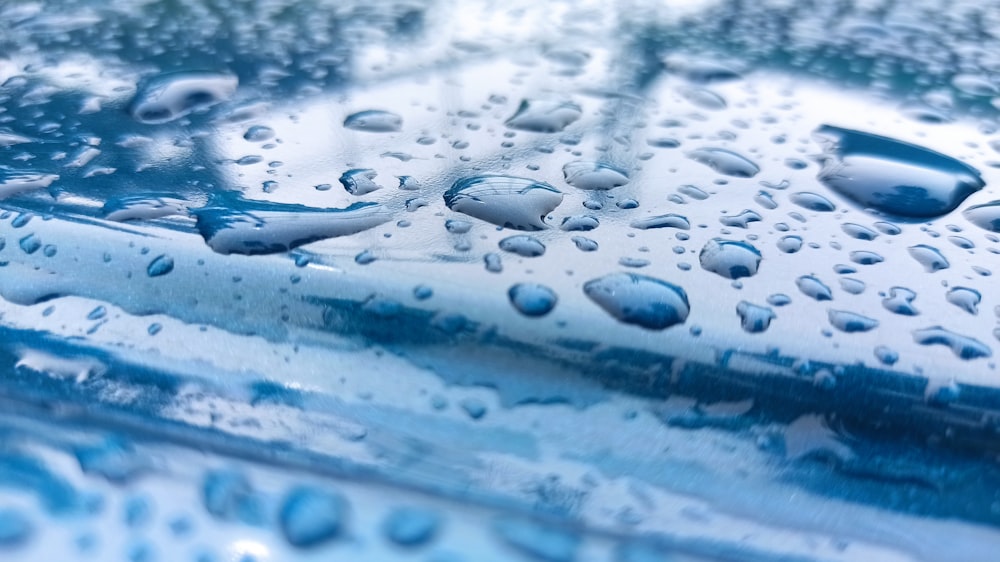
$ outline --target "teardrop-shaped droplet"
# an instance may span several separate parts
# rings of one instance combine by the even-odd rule
[[[548,228],[543,218],[561,203],[564,194],[548,184],[521,177],[493,175],[484,175],[460,179],[444,194],[444,200],[449,209],[489,222],[496,225],[519,230],[532,231]]]
[[[595,303],[619,321],[652,330],[661,330],[685,321],[690,311],[687,295],[681,287],[656,278],[641,275],[625,273],[614,273],[587,282],[584,286],[584,293]]]

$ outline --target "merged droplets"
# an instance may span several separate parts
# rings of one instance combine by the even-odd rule
[[[356,203],[346,208],[316,208],[299,205],[252,201],[230,198],[194,211],[197,228],[207,243],[214,251],[225,254],[233,253],[250,255],[275,253],[289,250],[301,245],[329,238],[348,235],[370,229],[391,219],[392,215],[379,204],[371,203]]]
[[[552,311],[558,300],[555,292],[548,287],[534,283],[518,283],[510,288],[508,292],[508,298],[515,309],[522,314],[529,317],[541,317]]]
[[[947,292],[946,296],[946,300],[950,303],[973,315],[978,314],[978,306],[982,298],[980,293],[973,289],[965,287],[954,287]]]
[[[4,166],[0,166],[0,199],[26,192],[49,187],[49,186],[60,177],[55,174],[40,173],[28,170],[20,170],[8,168]]]
[[[717,238],[711,240],[704,246],[699,255],[700,264],[703,269],[733,280],[745,277],[750,277],[756,274],[762,258],[761,252],[749,243],[732,240],[726,240]]]
[[[397,132],[401,130],[403,121],[401,116],[391,112],[382,110],[365,110],[348,115],[343,122],[344,127],[352,130],[376,133],[382,133]]]
[[[743,178],[753,178],[759,171],[759,166],[745,157],[735,152],[721,148],[705,147],[693,151],[687,154],[688,157],[700,163],[708,166],[720,174]]]
[[[883,299],[882,303],[883,307],[893,313],[906,316],[915,316],[919,314],[913,303],[917,296],[915,292],[909,289],[902,287],[892,287],[888,296]]]
[[[444,195],[444,200],[449,209],[489,222],[496,225],[519,230],[534,231],[547,228],[543,218],[561,203],[563,196],[557,189],[546,183],[518,177],[494,175],[485,175],[459,179]]]
[[[939,326],[912,331],[915,342],[921,345],[944,345],[950,348],[955,355],[961,359],[967,360],[977,358],[990,357],[992,353],[989,347],[973,338],[956,333]]]
[[[817,135],[825,144],[825,154],[818,178],[831,189],[862,206],[893,215],[920,218],[940,216],[952,211],[970,195],[985,186],[977,170],[955,159],[928,149],[893,139],[863,132],[825,125],[816,130]]]
[[[595,303],[612,316],[623,323],[635,325],[652,330],[661,330],[685,321],[690,311],[687,295],[681,287],[656,278],[631,273],[613,273],[584,283],[584,293]]]
[[[563,172],[566,183],[579,189],[588,190],[607,190],[627,184],[629,180],[626,172],[609,164],[591,161],[574,161],[563,165]]]
[[[236,90],[238,83],[236,76],[224,73],[192,71],[187,71],[160,75],[147,80],[140,84],[129,110],[134,119],[144,124],[158,124],[173,121],[196,111],[206,109],[230,98]]]
[[[580,106],[570,101],[563,101],[531,100],[525,99],[521,103],[514,115],[505,122],[506,126],[512,129],[542,133],[554,133],[563,131],[567,126],[580,118],[582,111]]]

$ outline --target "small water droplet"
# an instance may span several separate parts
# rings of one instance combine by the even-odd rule
[[[852,251],[850,254],[851,261],[860,265],[875,265],[884,261],[884,259],[880,254],[869,251]]]
[[[588,190],[607,190],[627,184],[629,179],[625,171],[605,163],[590,161],[574,161],[563,165],[563,172],[566,183],[579,189]]]
[[[466,178],[456,181],[444,195],[445,202],[449,209],[507,228],[530,231],[545,229],[544,217],[561,203],[563,196],[558,190],[546,183],[523,178],[508,176],[486,175]]]
[[[881,345],[874,348],[874,355],[883,364],[890,366],[896,363],[899,358],[899,354],[886,346]]]
[[[487,271],[493,273],[501,273],[503,269],[501,255],[492,252],[484,255],[484,266]]]
[[[750,277],[756,274],[762,258],[761,253],[755,247],[748,243],[734,240],[726,240],[717,238],[711,240],[704,246],[699,255],[700,264],[703,269],[733,280],[745,277]]]
[[[316,488],[303,486],[294,489],[286,496],[280,510],[279,517],[280,528],[285,538],[292,546],[300,548],[311,548],[335,539],[342,531],[346,521],[348,505],[345,499],[339,494]]]
[[[599,222],[597,218],[591,215],[577,215],[564,218],[560,226],[561,230],[574,232],[579,231],[590,231],[595,229],[599,226]]]
[[[345,172],[340,176],[339,180],[347,192],[353,195],[358,196],[365,195],[381,188],[382,187],[373,181],[377,174],[374,170],[368,169],[352,169]]]
[[[720,221],[724,226],[738,228],[746,229],[750,223],[763,221],[760,214],[750,209],[746,209],[736,215],[720,217]]]
[[[398,545],[406,547],[413,547],[425,544],[432,540],[437,533],[442,519],[436,512],[421,508],[408,507],[394,509],[386,519],[383,526],[383,530],[388,540]]]
[[[793,235],[788,235],[783,237],[777,242],[777,246],[781,251],[789,254],[798,252],[801,248],[803,244],[801,237]]]
[[[570,239],[579,250],[586,252],[592,252],[597,250],[599,246],[597,242],[589,238],[584,237],[580,236],[575,236]]]
[[[526,258],[543,256],[546,248],[543,243],[536,238],[528,235],[516,235],[502,239],[499,243],[500,249]]]
[[[893,139],[853,130],[825,125],[818,129],[816,134],[825,144],[826,153],[818,179],[837,193],[860,205],[893,215],[918,218],[941,216],[953,210],[970,195],[983,187],[984,183],[977,170],[959,161],[928,149]]]
[[[509,300],[516,310],[529,317],[540,317],[550,313],[557,303],[557,295],[553,290],[543,285],[532,283],[519,283],[512,286],[508,292]]]
[[[638,220],[632,222],[630,227],[643,230],[651,229],[670,228],[685,230],[690,230],[690,223],[687,218],[676,214],[665,214]]]
[[[812,211],[819,212],[834,212],[836,208],[834,204],[826,198],[818,194],[810,192],[798,192],[790,195],[789,198],[791,202]]]
[[[174,268],[174,261],[169,255],[161,254],[155,258],[148,264],[147,273],[149,277],[156,277],[165,275],[171,272]]]
[[[911,290],[903,287],[892,287],[888,296],[883,299],[882,304],[888,310],[893,313],[908,316],[915,316],[920,313],[912,304],[917,296],[917,294]]]
[[[749,333],[759,333],[767,330],[771,322],[776,316],[774,312],[770,308],[753,304],[746,301],[741,301],[737,306],[736,310],[741,320],[741,326],[743,330]]]
[[[832,292],[830,288],[815,276],[812,275],[800,276],[796,281],[796,285],[802,293],[818,301],[827,301],[833,299]]]
[[[678,186],[677,191],[682,194],[697,200],[704,200],[708,198],[709,194],[697,187],[692,185],[683,185],[679,187]]]
[[[863,293],[867,285],[862,281],[857,279],[844,277],[840,279],[839,282],[842,290],[850,294],[857,295]]]
[[[681,287],[652,277],[628,273],[614,273],[586,282],[583,289],[586,296],[612,316],[623,323],[635,325],[652,330],[662,330],[674,325],[685,322],[690,311],[687,295]]]
[[[759,167],[754,163],[745,157],[732,151],[720,148],[705,147],[691,152],[686,155],[695,161],[708,166],[720,174],[743,178],[752,178],[759,172]]]
[[[981,301],[981,294],[977,291],[973,289],[965,287],[954,287],[946,293],[946,300],[950,303],[964,310],[969,313],[974,315],[978,314],[978,306]]]
[[[844,223],[840,226],[844,232],[850,236],[856,239],[868,241],[874,240],[878,235],[878,233],[871,229],[855,223]]]
[[[242,137],[246,140],[252,142],[262,142],[271,139],[275,136],[274,130],[269,127],[261,125],[256,125],[248,128]]]
[[[780,293],[776,293],[768,296],[767,301],[768,304],[779,307],[786,306],[792,302],[791,298],[784,294]]]
[[[920,244],[908,248],[909,254],[919,262],[924,267],[925,271],[930,273],[949,268],[950,266],[949,262],[939,250],[931,246]]]
[[[365,110],[348,115],[343,122],[343,126],[348,129],[376,133],[384,133],[397,132],[401,130],[403,121],[401,116],[391,112],[382,110]]]
[[[582,113],[580,106],[572,102],[566,101],[529,100],[525,99],[520,104],[514,115],[505,122],[506,126],[512,129],[542,133],[554,133],[563,131],[567,126],[579,119]]]
[[[865,332],[872,330],[878,326],[879,322],[875,319],[852,312],[846,311],[829,309],[828,316],[830,324],[840,331],[848,333]]]

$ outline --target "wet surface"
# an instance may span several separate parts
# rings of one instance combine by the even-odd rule
[[[996,11],[973,3],[637,3],[627,9],[599,3],[220,2],[193,0],[115,5],[53,0],[0,6],[0,307],[0,558],[7,560],[598,560],[993,560],[1000,521],[1000,388],[993,349],[1000,343],[1000,293],[991,289],[1000,249],[998,98]]]

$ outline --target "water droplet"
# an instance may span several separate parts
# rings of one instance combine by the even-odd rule
[[[484,255],[484,266],[487,271],[493,273],[499,273],[503,271],[501,255],[491,252]]]
[[[438,531],[442,518],[436,512],[420,508],[405,507],[394,509],[386,519],[382,529],[389,540],[398,545],[408,547],[413,547],[425,544],[433,539]]]
[[[700,163],[708,166],[720,174],[743,178],[752,178],[759,172],[759,167],[754,163],[740,154],[721,148],[706,147],[687,153],[688,157]]]
[[[459,405],[471,419],[476,420],[481,419],[487,412],[487,407],[482,401],[475,398],[465,398],[460,401]]]
[[[402,129],[402,117],[394,113],[382,110],[365,110],[347,116],[343,123],[344,127],[352,130],[376,133],[382,133],[397,132]]]
[[[708,198],[709,194],[697,187],[692,185],[683,185],[679,187],[678,186],[677,191],[682,194],[697,200],[704,200]]]
[[[879,324],[878,320],[852,312],[832,309],[828,311],[829,323],[839,330],[847,333],[866,332],[876,328]]]
[[[778,204],[773,198],[771,194],[765,191],[759,191],[757,195],[754,197],[754,201],[760,205],[764,208],[768,210],[772,210],[777,208]]]
[[[591,161],[574,161],[563,165],[563,172],[566,183],[579,189],[588,190],[607,190],[627,184],[629,180],[626,172],[608,164]]]
[[[758,222],[762,220],[761,215],[753,210],[746,209],[736,215],[720,217],[720,221],[724,226],[738,228],[748,228],[749,223],[754,222]]]
[[[975,248],[975,244],[967,238],[959,236],[949,236],[948,238],[949,242],[962,249],[970,250]]]
[[[546,562],[571,562],[576,559],[576,554],[581,542],[579,536],[573,533],[556,528],[544,526],[533,521],[510,519],[500,519],[494,526],[496,532],[502,541],[518,551],[534,559]]]
[[[140,84],[129,110],[134,119],[145,124],[159,124],[172,121],[196,111],[206,109],[231,97],[237,88],[238,80],[234,75],[210,72],[186,71],[160,75],[147,80]]]
[[[543,285],[532,283],[519,283],[512,286],[508,292],[509,299],[514,308],[526,316],[533,317],[540,317],[550,313],[557,303],[557,295],[553,290]]]
[[[654,147],[661,148],[675,148],[680,147],[681,143],[678,139],[670,137],[658,137],[654,138],[647,139],[647,144]]]
[[[742,78],[739,72],[720,63],[710,60],[690,58],[679,55],[671,55],[664,60],[664,65],[668,71],[676,74],[691,82],[704,84],[737,80]]]
[[[256,517],[257,501],[256,494],[247,478],[240,472],[229,470],[213,470],[206,474],[202,491],[202,498],[205,509],[213,517],[226,520],[231,519],[251,520]]]
[[[802,293],[818,301],[827,301],[833,299],[832,292],[830,288],[815,276],[812,275],[800,276],[796,281],[796,285]]]
[[[844,232],[850,236],[856,239],[868,241],[874,240],[879,234],[873,230],[861,225],[854,223],[844,223],[840,226]]]
[[[928,273],[950,268],[949,262],[939,250],[931,246],[920,244],[908,248],[909,254],[917,260],[924,268]]]
[[[881,345],[874,348],[874,355],[883,364],[890,366],[896,363],[899,358],[899,354],[886,346]]]
[[[841,278],[839,282],[842,290],[850,294],[857,295],[863,293],[866,287],[866,284],[860,280],[852,278]]]
[[[648,266],[651,262],[648,260],[640,258],[628,257],[623,257],[618,260],[618,263],[624,267],[635,268],[640,268]]]
[[[593,230],[599,226],[599,222],[597,218],[590,215],[577,215],[573,216],[565,217],[561,223],[560,228],[565,231],[589,231]]]
[[[835,205],[825,197],[811,192],[798,192],[790,195],[789,198],[791,202],[812,211],[819,212],[832,212],[836,210]]]
[[[149,277],[156,277],[168,274],[174,269],[174,261],[169,255],[161,254],[155,258],[148,264],[147,273]]]
[[[690,230],[690,223],[687,218],[676,214],[666,214],[638,220],[632,222],[630,227],[643,230],[665,228],[674,228],[684,230]]]
[[[368,265],[374,262],[378,259],[377,255],[373,252],[369,250],[365,250],[355,255],[354,260],[356,264],[363,265]]]
[[[466,178],[456,181],[444,195],[445,203],[450,209],[503,227],[529,231],[545,229],[544,217],[561,203],[563,196],[561,192],[546,183],[523,178],[508,176],[486,175]]]
[[[24,545],[32,536],[34,529],[30,522],[21,512],[11,508],[2,508],[0,511],[0,548],[12,548]]]
[[[591,239],[585,237],[579,236],[575,236],[571,238],[572,241],[578,249],[585,252],[589,252],[596,251],[599,247],[597,242]]]
[[[246,140],[252,142],[262,142],[271,139],[275,136],[274,130],[269,127],[261,125],[256,125],[248,128],[242,137]]]
[[[782,252],[789,253],[795,253],[799,251],[803,244],[803,240],[798,236],[788,235],[783,237],[777,242],[777,246]]]
[[[765,331],[776,316],[770,308],[752,304],[746,301],[741,301],[737,306],[737,313],[741,320],[741,326],[743,330],[749,333],[759,333]]]
[[[706,243],[699,255],[700,264],[703,269],[733,280],[745,277],[750,277],[756,274],[762,258],[761,253],[753,246],[745,242],[715,238]]]
[[[315,241],[357,233],[387,222],[392,217],[382,206],[374,203],[356,203],[344,209],[315,208],[292,204],[284,204],[245,200],[231,197],[226,200],[220,200],[217,205],[211,205],[194,211],[197,221],[196,226],[208,245],[216,252],[224,254],[234,253],[252,255],[282,252]]]
[[[281,531],[288,542],[295,547],[304,548],[314,547],[336,538],[345,526],[348,507],[346,500],[339,494],[316,488],[303,486],[292,490],[285,499],[279,514]]]
[[[187,213],[187,201],[176,198],[142,195],[138,196],[129,196],[108,200],[102,209],[105,219],[121,222],[132,220],[150,220],[175,215],[183,215]]]
[[[961,335],[939,326],[913,331],[914,341],[921,345],[947,345],[957,357],[966,360],[978,358],[990,357],[992,353],[989,347],[973,338]]]
[[[983,76],[975,74],[958,74],[953,77],[951,82],[954,87],[961,92],[973,96],[991,97],[996,96],[999,92],[997,86]]]
[[[912,303],[918,295],[909,289],[902,287],[892,287],[888,296],[883,299],[882,303],[885,308],[893,313],[908,316],[916,316],[920,312],[914,307]]]
[[[661,330],[683,322],[687,319],[690,309],[686,293],[681,287],[652,277],[628,273],[614,273],[586,282],[583,289],[586,296],[619,321],[652,330]]]
[[[703,88],[681,88],[680,93],[684,99],[693,105],[701,108],[716,111],[727,108],[726,100],[720,95],[710,90]]]
[[[24,237],[19,240],[19,246],[23,252],[30,255],[39,250],[43,245],[40,239],[33,233]]]
[[[860,265],[875,265],[884,261],[884,259],[880,254],[869,251],[852,251],[850,254],[851,261]]]
[[[352,169],[345,172],[340,176],[339,180],[347,192],[353,195],[358,196],[365,195],[381,188],[382,187],[373,181],[377,174],[374,170],[368,169]]]
[[[554,133],[563,131],[567,126],[579,119],[582,113],[580,106],[572,102],[565,101],[529,100],[525,99],[520,104],[514,115],[505,122],[506,126],[512,129],[542,133]]]
[[[1000,233],[1000,201],[992,201],[985,204],[973,206],[965,210],[963,214],[968,220],[977,226],[988,231]]]
[[[978,314],[978,306],[981,301],[981,294],[977,291],[973,289],[965,287],[955,287],[947,292],[946,297],[948,302],[964,310],[969,313],[974,315]]]
[[[863,206],[894,215],[919,218],[940,216],[952,211],[970,195],[985,186],[977,170],[959,161],[928,149],[893,139],[852,130],[825,125],[817,129],[817,134],[825,143],[826,154],[818,179],[841,195]]]
[[[500,249],[526,258],[542,256],[545,252],[545,247],[543,243],[536,238],[526,235],[516,235],[502,239],[499,243]]]

